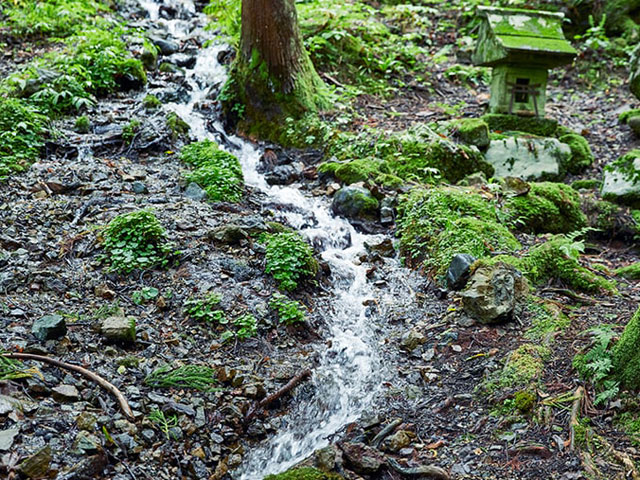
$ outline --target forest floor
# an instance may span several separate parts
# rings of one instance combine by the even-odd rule
[[[184,75],[153,71],[145,89],[113,93],[85,111],[93,126],[87,135],[74,132],[74,116],[54,120],[57,133],[46,143],[43,156],[26,171],[11,176],[0,185],[0,350],[49,355],[86,368],[115,384],[128,400],[136,418],[128,420],[105,390],[71,372],[35,363],[40,371],[28,378],[0,381],[0,474],[7,478],[110,479],[230,478],[228,472],[242,464],[244,453],[273,437],[290,407],[314,394],[310,385],[273,403],[267,413],[247,422],[246,413],[269,393],[276,392],[303,371],[316,367],[328,320],[317,313],[331,305],[331,275],[325,263],[315,279],[292,296],[306,308],[307,322],[284,327],[268,305],[278,286],[264,271],[264,250],[252,236],[269,230],[268,221],[283,221],[283,205],[270,204],[260,190],[247,187],[240,203],[209,202],[186,193],[178,151],[189,135],[176,138],[166,124],[164,110],[147,110],[141,105],[148,92],[175,102],[184,92]],[[537,310],[529,309],[512,321],[495,326],[480,325],[462,314],[458,294],[441,289],[430,277],[399,269],[397,260],[364,251],[363,262],[372,272],[371,281],[383,282],[404,271],[413,296],[410,304],[372,308],[371,317],[385,324],[379,341],[388,374],[374,413],[344,427],[329,450],[339,461],[329,462],[346,478],[396,479],[420,477],[419,472],[404,473],[390,465],[442,467],[452,479],[523,479],[640,478],[628,461],[640,462],[640,449],[620,420],[623,407],[635,421],[632,396],[594,406],[595,391],[572,367],[572,358],[592,343],[587,330],[608,323],[619,333],[640,303],[638,284],[617,278],[618,295],[570,295],[562,284],[539,286],[534,293],[567,319],[565,328],[532,341]],[[571,69],[553,71],[546,114],[587,137],[596,159],[591,169],[565,180],[601,179],[604,166],[640,144],[629,128],[618,123],[618,113],[639,104],[628,91],[625,72],[585,53]],[[388,95],[361,95],[353,99],[349,130],[366,127],[400,132],[417,123],[483,115],[490,94],[486,82],[470,84],[446,75],[457,61],[455,48],[441,62],[427,63],[426,82],[400,88]],[[124,275],[109,272],[101,259],[100,231],[116,214],[151,206],[178,251],[171,266]],[[519,347],[533,342],[547,344],[549,352],[528,391],[535,395],[535,407],[521,410],[514,408],[516,390],[486,391],[487,380],[501,371]],[[186,313],[187,301],[214,292],[222,296],[217,308],[232,320],[249,311],[259,318],[258,336],[244,340],[221,341],[227,326],[201,322]],[[218,388],[200,391],[178,384],[165,390],[152,387],[145,379],[164,364],[213,367]],[[590,239],[582,261],[615,269],[639,260],[634,243],[609,239]],[[0,71],[3,77],[59,45],[39,38],[20,39],[6,35]],[[457,40],[457,28],[438,28],[439,24],[460,22],[458,9],[433,9],[427,36],[431,55]],[[105,318],[126,314],[136,318],[137,342],[129,346],[107,343],[99,329]],[[66,336],[41,342],[31,334],[32,323],[46,315],[61,315],[67,324]],[[209,37],[200,31],[178,47],[183,58],[167,56],[167,62],[187,61]],[[285,152],[303,167],[314,167],[323,157],[316,150]],[[120,12],[128,21],[151,30],[142,9],[128,3]],[[395,419],[399,419],[380,451],[361,447]],[[298,187],[308,194],[328,191],[325,180],[303,175]],[[420,335],[420,346],[409,350],[404,341],[411,330]],[[142,121],[127,142],[127,127],[134,117]],[[201,108],[215,117],[218,108],[212,99]],[[525,246],[537,241],[532,235],[517,235]],[[24,462],[39,452],[32,474]],[[393,239],[394,227],[375,227]],[[594,68],[611,76],[585,75]],[[306,463],[317,464],[318,455]]]

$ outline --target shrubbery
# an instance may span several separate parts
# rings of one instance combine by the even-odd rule
[[[282,290],[289,291],[295,290],[302,279],[315,275],[318,270],[318,265],[313,256],[313,250],[297,232],[282,232],[271,234],[264,234],[260,240],[266,244],[266,259],[265,272],[272,275]]]

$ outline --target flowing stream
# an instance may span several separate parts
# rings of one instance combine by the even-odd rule
[[[324,318],[328,327],[327,342],[318,345],[319,363],[313,371],[314,395],[312,399],[295,401],[293,409],[282,421],[283,425],[273,437],[246,454],[243,464],[234,476],[242,480],[261,480],[265,475],[282,472],[329,443],[327,438],[371,408],[379,390],[384,373],[378,346],[377,329],[363,304],[366,300],[382,298],[382,292],[367,281],[366,268],[357,259],[365,250],[365,240],[376,244],[382,238],[358,233],[345,219],[333,217],[328,199],[304,193],[295,186],[269,186],[257,169],[261,151],[252,143],[234,136],[226,137],[220,119],[205,118],[198,110],[198,105],[205,100],[211,86],[221,84],[226,78],[226,69],[217,60],[219,53],[228,48],[224,45],[215,43],[207,48],[198,49],[196,66],[186,71],[186,81],[191,89],[190,101],[183,103],[166,104],[165,109],[174,111],[190,125],[192,134],[199,139],[224,137],[241,162],[246,183],[265,193],[270,204],[296,207],[276,212],[308,239],[323,246],[322,258],[330,264],[332,284],[330,310],[315,312]],[[162,28],[177,41],[183,41],[191,36],[204,33],[201,29],[207,24],[206,16],[197,12],[191,0],[172,0],[171,7],[179,12],[176,19],[166,20],[159,18],[161,4],[153,0],[140,0],[155,27]],[[388,296],[407,289],[387,287]],[[386,299],[398,304],[402,298]]]

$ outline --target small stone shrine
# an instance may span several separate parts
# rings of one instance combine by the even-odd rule
[[[475,51],[472,58],[476,65],[492,67],[490,113],[514,114],[526,116],[539,116],[544,117],[548,74],[549,69],[572,62],[577,52],[565,38],[562,30],[563,14],[541,11],[487,7],[478,7],[478,14],[482,21]]]

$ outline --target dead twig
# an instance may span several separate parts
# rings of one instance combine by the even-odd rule
[[[291,379],[287,384],[277,391],[266,397],[250,408],[245,416],[244,421],[245,425],[261,410],[262,410],[275,401],[279,399],[295,388],[299,384],[311,376],[311,370],[308,369],[303,371]]]
[[[384,439],[392,433],[394,429],[398,427],[402,423],[402,419],[399,418],[395,419],[381,430],[373,439],[371,442],[371,447],[378,448]]]
[[[97,384],[112,394],[118,402],[122,411],[129,420],[134,421],[135,417],[126,399],[117,387],[98,375],[82,367],[64,362],[53,358],[39,355],[24,353],[5,353],[1,355],[7,358],[22,360],[31,360],[50,364],[66,370],[73,371],[78,373]]]
[[[574,400],[572,405],[569,425],[570,427],[570,443],[569,447],[570,451],[574,451],[575,447],[575,427],[579,425],[578,417],[584,396],[584,388],[581,386],[576,389],[574,396]]]

